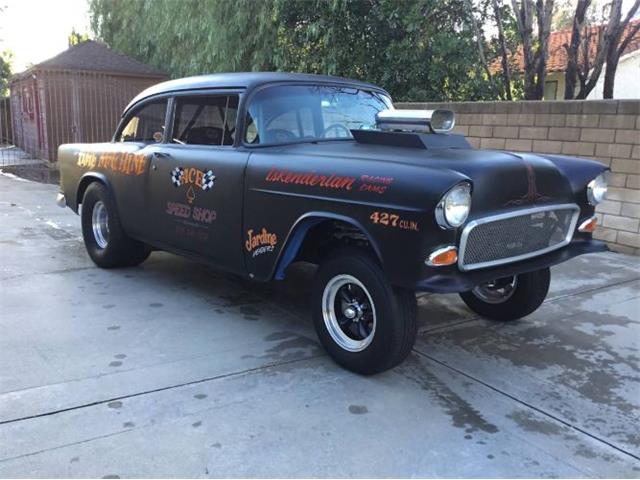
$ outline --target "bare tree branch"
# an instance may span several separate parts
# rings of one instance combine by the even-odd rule
[[[552,0],[537,0],[536,5],[536,9],[538,28],[538,47],[535,53],[536,71],[536,78],[535,89],[537,98],[543,98],[546,73],[546,69],[548,54],[548,40],[550,35],[551,23],[554,1]]]
[[[591,72],[588,79],[585,84],[580,90],[576,98],[581,99],[585,99],[596,85],[602,71],[606,59],[610,44],[614,41],[617,28],[620,22],[621,14],[622,0],[612,0],[610,7],[610,20],[604,28],[598,40],[596,53]],[[586,58],[590,58],[588,54]]]
[[[630,9],[625,18],[619,26],[616,32],[616,39],[610,45],[607,54],[603,90],[603,98],[613,98],[614,92],[615,76],[620,58],[631,41],[640,29],[640,22],[630,27],[623,39],[622,36],[627,26],[640,7],[640,0],[636,0]]]
[[[504,88],[504,98],[507,100],[512,100],[511,85],[511,75],[508,58],[508,51],[505,38],[501,10],[502,5],[501,0],[499,5],[498,0],[492,0],[495,19],[498,31],[498,40],[500,48],[501,58],[502,73]]]
[[[524,63],[524,79],[525,99],[533,100],[542,98],[544,90],[544,83],[546,71],[546,63],[548,52],[548,40],[550,33],[551,18],[555,0],[536,0],[535,8],[532,0],[512,0],[512,4],[515,14],[519,33],[522,43]],[[538,30],[536,46],[534,51],[533,24],[533,15],[535,9]]]
[[[586,14],[592,0],[578,0],[572,26],[572,33],[569,45],[565,44],[564,46],[567,52],[567,68],[565,74],[565,88],[564,99],[573,99],[575,94],[575,90],[578,73],[578,57],[581,40],[582,30],[584,29]]]
[[[474,13],[474,9],[471,0],[465,0],[464,3],[469,13],[472,27],[475,35],[478,48],[478,52],[483,69],[484,69],[489,81],[491,89],[496,96],[499,96],[499,92],[494,80],[493,76],[490,71],[484,50],[484,38],[476,20]]]
[[[634,26],[630,28],[625,37],[620,43],[618,50],[620,56],[627,47],[630,42],[635,36],[635,35],[640,29],[640,21],[634,25]],[[621,35],[624,31],[624,30],[633,18],[640,7],[640,0],[636,0],[623,21],[621,27]]]

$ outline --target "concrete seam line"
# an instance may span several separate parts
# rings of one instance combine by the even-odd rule
[[[435,326],[430,329],[428,325],[418,331],[419,334],[426,334],[440,331],[441,330],[445,330],[449,328],[457,327],[464,324],[480,320],[483,320],[483,318],[477,315],[476,315],[471,318],[454,323],[446,325]]]
[[[0,459],[0,464],[23,458],[32,456],[72,446],[79,445],[97,440],[108,438],[126,433],[131,431],[127,429],[121,431],[115,432],[108,434],[89,438],[79,441],[61,445],[49,448],[31,452],[12,457],[9,457]]]
[[[556,297],[551,297],[543,303],[550,304],[560,300],[589,293],[600,290],[606,290],[612,287],[616,287],[628,283],[632,283],[640,280],[640,277],[625,280],[615,283],[599,287],[595,287],[582,291],[560,295]],[[445,325],[435,326],[431,328],[427,325],[418,331],[419,334],[423,334],[442,331],[453,327],[457,327],[464,324],[480,320],[485,320],[481,315],[474,315],[470,318],[454,323]]]
[[[296,359],[278,363],[272,363],[244,370],[201,379],[183,383],[158,388],[135,393],[92,402],[85,404],[60,409],[51,411],[8,420],[0,421],[0,426],[27,420],[54,415],[67,412],[108,403],[114,401],[122,400],[150,394],[198,384],[221,379],[229,378],[251,373],[262,370],[291,364],[304,361],[325,357],[327,355],[315,355],[300,359]]]
[[[85,267],[79,267],[64,269],[60,269],[43,272],[34,272],[19,274],[7,277],[0,278],[3,281],[17,279],[21,277],[30,276],[42,275],[59,274],[63,274],[69,272],[75,272],[84,270],[97,269],[93,265]]]
[[[465,377],[524,406],[558,422],[569,428],[570,428],[612,448],[621,453],[640,461],[640,457],[617,446],[587,431],[533,405],[526,402],[513,395],[499,389],[465,372],[418,350],[412,350],[419,355],[428,359]]]
[[[555,302],[555,301],[580,295],[593,292],[599,290],[604,290],[626,284],[627,283],[632,283],[640,280],[640,277],[636,277],[631,279],[626,280],[622,280],[616,283],[609,284],[604,286],[590,288],[583,291],[561,295],[549,299],[549,303]]]

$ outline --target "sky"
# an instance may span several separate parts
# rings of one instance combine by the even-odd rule
[[[54,56],[68,48],[68,37],[74,27],[80,33],[89,33],[89,21],[87,0],[0,0],[0,6],[3,10],[0,14],[0,51],[11,50],[14,56],[12,67],[12,72],[20,72],[26,69],[29,64],[35,64]]]

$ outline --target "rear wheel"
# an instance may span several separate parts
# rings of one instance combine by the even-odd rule
[[[548,292],[550,281],[550,271],[548,267],[537,271],[502,278],[480,285],[470,291],[459,294],[462,299],[470,309],[484,317],[500,321],[509,321],[521,318],[534,312],[543,302]]]
[[[321,264],[314,280],[313,295],[313,320],[319,339],[332,358],[340,365],[352,371],[363,374],[374,374],[393,367],[405,359],[414,344],[416,333],[416,301],[414,293],[392,288],[377,263],[365,253],[356,249],[343,249]]]
[[[150,253],[150,248],[144,244],[127,236],[122,229],[113,198],[105,186],[97,181],[88,186],[83,197],[81,216],[82,230],[85,246],[89,255],[96,265],[103,268],[109,268],[131,266],[137,265],[146,259]]]

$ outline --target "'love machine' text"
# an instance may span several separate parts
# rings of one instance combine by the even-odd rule
[[[80,167],[93,169],[94,168],[106,169],[115,172],[122,173],[126,175],[141,175],[146,171],[147,158],[144,154],[116,152],[97,153],[87,152],[80,152],[78,155],[77,165]]]

